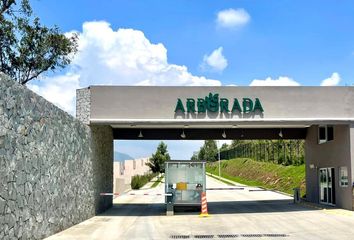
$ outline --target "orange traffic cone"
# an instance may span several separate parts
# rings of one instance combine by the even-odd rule
[[[203,217],[207,217],[209,216],[207,206],[207,201],[206,194],[207,193],[203,192],[201,194],[201,214],[198,216]]]

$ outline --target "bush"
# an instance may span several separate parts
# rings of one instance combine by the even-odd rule
[[[131,180],[131,188],[134,189],[139,189],[145,185],[147,183],[158,174],[154,173],[148,173],[150,174],[140,175],[134,175]]]

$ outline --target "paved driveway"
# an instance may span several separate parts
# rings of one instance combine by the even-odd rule
[[[173,216],[166,216],[163,196],[132,196],[128,195],[119,197],[114,200],[114,207],[103,214],[90,219],[53,236],[47,239],[53,240],[72,239],[102,239],[106,240],[115,239],[121,240],[126,239],[290,239],[342,239],[354,240],[354,217],[353,212],[338,209],[324,210],[293,204],[291,198],[281,194],[252,187],[245,187],[244,190],[216,191],[208,191],[207,195],[210,218],[200,218],[198,212],[183,211],[177,213]],[[230,187],[208,176],[207,181],[207,187]],[[133,191],[137,193],[163,193],[163,184],[156,188]]]

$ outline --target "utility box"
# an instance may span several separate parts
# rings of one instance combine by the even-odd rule
[[[172,160],[165,163],[165,192],[172,194],[172,198],[167,196],[166,197],[165,201],[167,205],[167,214],[171,216],[171,210],[173,211],[174,206],[201,206],[201,193],[206,191],[206,180],[205,161]]]

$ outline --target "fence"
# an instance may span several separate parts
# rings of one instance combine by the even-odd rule
[[[243,140],[238,141],[236,146],[234,146],[229,149],[221,150],[220,154],[220,158],[225,160],[236,158],[251,158],[255,160],[261,161],[272,162],[279,164],[288,165],[299,165],[304,164],[305,157],[304,154],[304,140]]]

